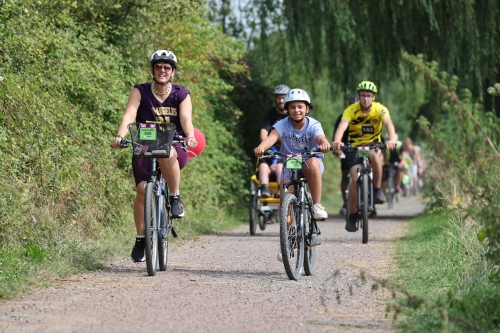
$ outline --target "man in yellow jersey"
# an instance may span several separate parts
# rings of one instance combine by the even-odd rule
[[[334,136],[334,140],[332,146],[337,149],[345,145],[341,142],[344,132],[349,128],[349,137],[348,142],[355,147],[368,145],[381,142],[382,125],[384,125],[390,138],[386,143],[386,147],[392,151],[395,147],[396,142],[394,125],[391,120],[388,109],[383,105],[375,101],[377,90],[376,85],[370,81],[362,81],[357,87],[359,101],[349,106],[344,110],[341,121]],[[357,219],[357,169],[361,167],[362,162],[355,151],[346,153],[345,159],[350,170],[351,180],[349,191],[349,201],[351,209],[351,213],[349,217],[349,221],[346,225],[346,230],[350,232],[357,231],[356,225]],[[370,153],[370,163],[373,170],[374,203],[384,203],[386,199],[381,189],[383,158],[381,151],[373,149]]]

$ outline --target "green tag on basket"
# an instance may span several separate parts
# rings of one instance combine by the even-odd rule
[[[156,129],[156,124],[149,123],[147,124],[140,124],[139,127],[139,139],[142,140],[146,141],[148,140],[152,141],[156,140],[157,136]]]
[[[362,147],[358,147],[357,154],[358,157],[362,158],[367,157],[367,158],[370,157],[370,147],[366,146],[360,146]]]
[[[302,157],[300,156],[295,156],[293,157],[289,157],[286,161],[286,168],[291,169],[301,169],[302,167]]]

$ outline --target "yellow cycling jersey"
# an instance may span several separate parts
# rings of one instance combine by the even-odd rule
[[[345,109],[342,118],[350,122],[348,129],[349,137],[348,142],[355,146],[360,146],[369,144],[375,142],[381,142],[382,124],[382,119],[390,116],[387,108],[383,105],[377,102],[373,102],[370,112],[366,115],[362,111],[360,103],[356,102]]]

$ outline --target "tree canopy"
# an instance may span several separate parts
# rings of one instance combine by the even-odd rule
[[[269,35],[277,35],[290,46],[293,53],[299,55],[306,67],[316,76],[326,72],[332,81],[337,82],[344,91],[353,89],[358,79],[355,75],[363,71],[375,81],[392,78],[399,74],[404,52],[415,55],[423,54],[426,61],[437,61],[442,69],[461,77],[463,84],[471,88],[473,95],[482,98],[487,87],[500,80],[499,68],[500,64],[500,27],[497,23],[500,12],[500,2],[493,0],[476,1],[472,0],[417,0],[413,1],[389,0],[370,2],[359,0],[320,0],[312,1],[290,0],[249,0],[237,11],[244,13],[244,20],[248,28],[244,29],[236,24],[238,15],[226,12],[218,18],[233,25],[234,29],[229,28],[237,37],[246,38],[251,43],[267,44]],[[227,5],[231,0],[221,0]]]

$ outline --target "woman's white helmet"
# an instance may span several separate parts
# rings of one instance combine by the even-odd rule
[[[306,91],[302,89],[298,88],[294,88],[289,91],[286,95],[284,100],[285,104],[284,105],[285,109],[288,109],[288,103],[291,102],[298,101],[302,101],[306,103],[306,105],[308,105],[310,109],[313,109],[313,106],[311,102],[310,97]]]
[[[174,69],[176,69],[177,61],[177,59],[174,53],[170,51],[166,50],[156,50],[152,55],[150,61],[151,66],[154,66],[156,63],[161,62],[165,62],[169,63],[172,67]]]

